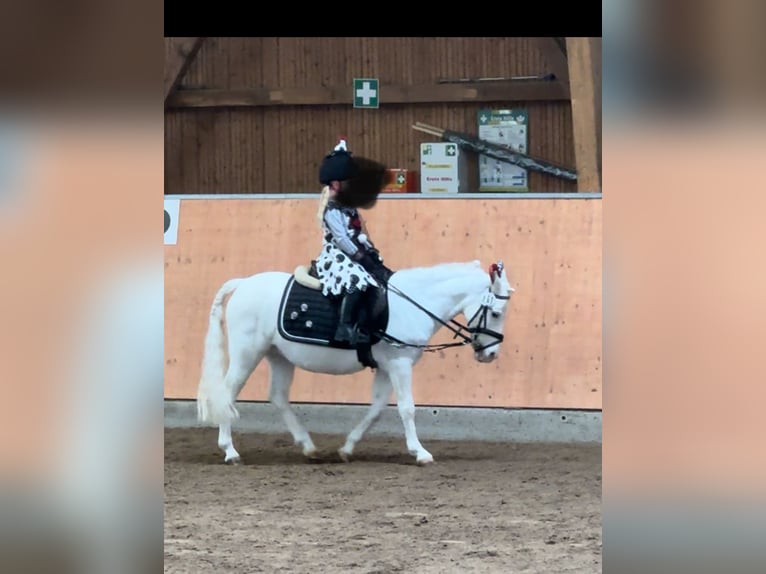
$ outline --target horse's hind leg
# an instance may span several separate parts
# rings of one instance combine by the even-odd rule
[[[265,344],[257,345],[254,349],[250,344],[241,347],[233,342],[230,352],[230,363],[223,383],[224,387],[231,395],[232,404],[235,401],[252,373],[265,355],[266,349]],[[231,464],[237,464],[241,462],[240,456],[233,444],[231,423],[219,424],[218,446],[225,454],[225,462]]]
[[[378,419],[391,393],[391,381],[387,374],[381,370],[377,370],[374,377],[372,389],[372,398],[370,408],[364,417],[352,431],[348,435],[345,444],[340,448],[338,452],[342,460],[348,462],[353,452],[355,446]]]
[[[270,402],[280,410],[286,425],[292,435],[296,445],[302,445],[304,456],[313,459],[318,457],[317,450],[307,430],[297,417],[290,405],[289,395],[295,369],[294,365],[280,355],[275,353],[267,357],[271,371],[269,397]]]
[[[239,464],[241,461],[240,455],[233,446],[232,432],[232,428],[231,424],[228,423],[219,425],[218,447],[225,452],[225,462],[231,464]]]

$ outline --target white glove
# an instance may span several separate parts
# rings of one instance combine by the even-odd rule
[[[363,233],[361,233],[358,237],[359,242],[364,245],[368,248],[370,249],[374,249],[374,248],[373,244],[369,241],[367,235]]]

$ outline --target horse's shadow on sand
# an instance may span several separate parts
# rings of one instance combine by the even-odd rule
[[[410,466],[417,466],[415,458],[406,451],[404,439],[375,437],[370,437],[369,442],[362,441],[356,448],[349,462],[342,460],[337,450],[343,443],[345,436],[317,435],[317,457],[310,459],[304,456],[298,446],[294,445],[290,437],[244,433],[235,433],[242,466],[288,466],[323,465],[384,464]],[[215,448],[217,432],[213,429],[205,429],[200,433],[191,434],[166,430],[165,462],[209,466],[225,465],[223,452]],[[471,462],[497,459],[491,453],[478,451],[456,442],[433,440],[424,445],[435,456],[435,466],[442,462]]]
[[[352,466],[356,464],[384,464],[406,466],[418,466],[413,456],[406,452],[377,451],[360,449],[351,457],[350,461],[344,461],[335,449],[320,449],[315,457],[310,459],[302,455],[299,449],[292,446],[264,449],[258,448],[240,449],[241,461],[236,466],[304,466],[339,465]],[[166,455],[166,462],[180,462],[188,464],[207,466],[232,466],[224,461],[221,451],[209,451],[204,453],[175,453]],[[489,460],[489,457],[465,452],[455,453],[432,449],[436,461],[429,466],[439,466],[439,462],[465,462]]]

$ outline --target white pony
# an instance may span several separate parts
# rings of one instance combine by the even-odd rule
[[[318,458],[317,450],[308,432],[290,406],[289,395],[295,367],[312,372],[339,375],[355,373],[364,368],[353,349],[333,347],[324,336],[308,337],[305,332],[321,328],[322,317],[327,317],[327,309],[320,309],[328,299],[322,296],[316,280],[305,273],[305,267],[300,266],[293,275],[285,272],[269,271],[224,282],[213,300],[205,343],[197,402],[199,422],[219,426],[218,446],[225,454],[225,462],[240,463],[240,456],[232,443],[231,424],[239,415],[234,401],[263,357],[270,363],[269,401],[279,409],[296,445],[301,445],[305,457]],[[347,436],[345,444],[337,451],[343,460],[348,461],[356,445],[382,412],[393,388],[406,439],[407,450],[421,464],[433,463],[433,457],[422,445],[417,435],[414,418],[415,410],[412,392],[412,369],[425,351],[471,343],[475,360],[486,364],[497,358],[509,299],[515,290],[509,283],[502,262],[492,264],[487,272],[477,260],[465,263],[448,263],[396,271],[388,280],[386,322],[373,340],[372,351],[378,366],[374,374],[371,405],[365,416]],[[452,330],[460,341],[441,345],[428,345],[429,341],[442,326]],[[225,309],[229,364],[226,368],[223,300],[233,292]],[[286,325],[292,321],[304,330],[297,336]],[[465,327],[454,320],[460,313],[469,319]],[[333,333],[336,322],[325,323],[325,333]],[[290,287],[300,292],[286,297]]]

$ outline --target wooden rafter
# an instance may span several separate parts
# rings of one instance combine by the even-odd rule
[[[200,37],[174,37],[165,39],[166,45],[166,55],[164,73],[164,98],[166,106],[170,96],[173,94],[182,78],[199,50],[204,38]]]
[[[456,84],[380,85],[380,105],[393,104],[455,102],[568,100],[568,94],[559,82],[539,80],[520,80],[522,81],[470,82]],[[168,107],[242,107],[288,105],[318,105],[353,104],[352,85],[303,88],[284,88],[280,89],[262,88],[238,90],[185,89],[176,91],[168,101]]]
[[[553,37],[554,40],[565,57],[566,57],[567,53],[566,42],[566,38],[564,37]]]
[[[537,46],[544,58],[547,65],[546,72],[552,72],[562,84],[568,85],[569,79],[569,73],[567,51],[565,47],[566,43],[566,38],[546,37],[539,37],[534,39]]]
[[[574,142],[575,148],[576,167],[578,175],[578,192],[601,192],[601,124],[600,120],[601,110],[601,59],[600,38],[567,37],[567,44]]]

